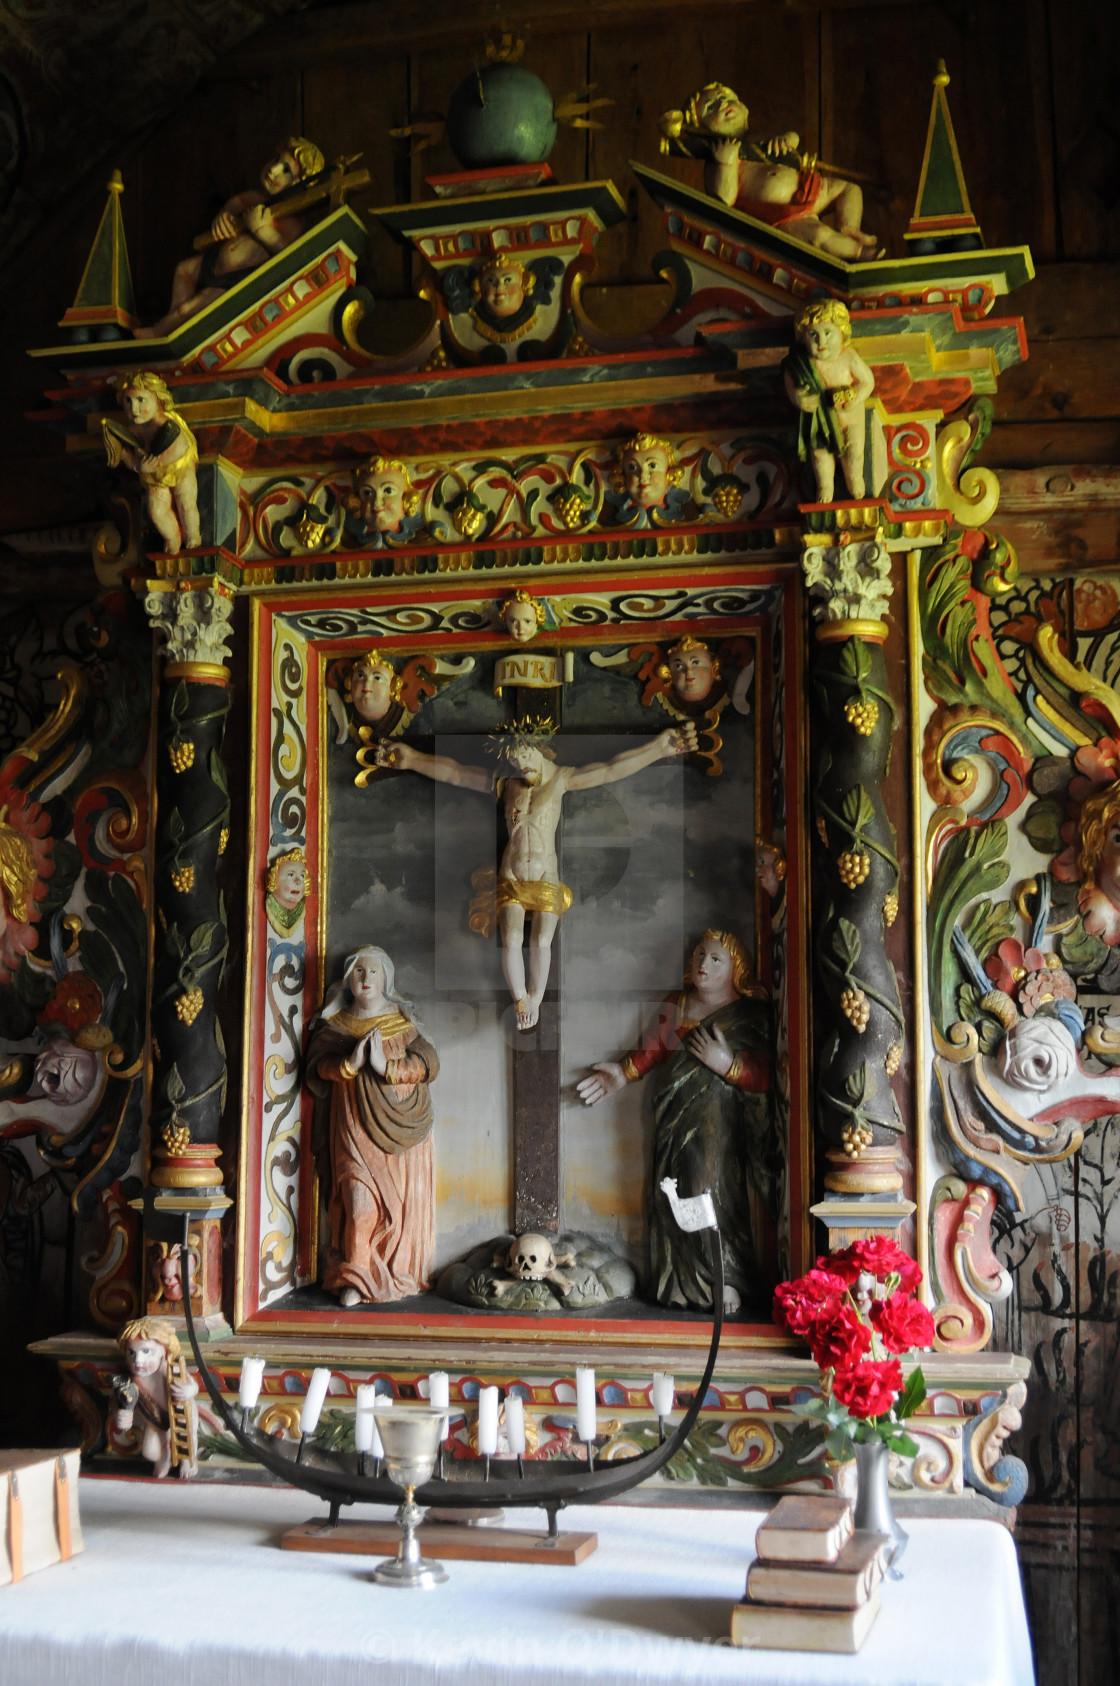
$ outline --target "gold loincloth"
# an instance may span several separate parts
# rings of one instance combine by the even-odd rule
[[[519,905],[528,912],[549,912],[561,917],[572,905],[572,892],[568,886],[543,880],[521,881],[511,878],[498,879],[494,868],[476,870],[471,877],[474,893],[470,901],[468,919],[470,929],[485,937],[492,936],[500,909],[509,905]]]

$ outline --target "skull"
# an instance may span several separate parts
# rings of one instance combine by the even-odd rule
[[[510,1247],[507,1267],[513,1275],[523,1280],[543,1280],[555,1269],[556,1261],[552,1244],[544,1235],[528,1233],[517,1238]]]

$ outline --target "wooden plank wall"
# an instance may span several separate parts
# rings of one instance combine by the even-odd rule
[[[509,11],[532,25],[524,61],[559,95],[593,81],[615,103],[601,132],[562,131],[552,161],[560,179],[611,176],[627,196],[629,219],[601,242],[601,279],[612,287],[651,282],[650,259],[662,244],[658,216],[629,173],[633,157],[696,181],[699,167],[658,159],[656,116],[714,76],[729,81],[746,97],[759,133],[796,127],[805,145],[875,179],[867,221],[896,252],[912,206],[926,129],[934,61],[944,56],[952,76],[949,96],[974,207],[990,245],[1030,243],[1040,279],[1000,309],[1026,315],[1031,361],[1004,379],[986,460],[1008,471],[1007,517],[1027,562],[1039,567],[1116,564],[1120,495],[1120,128],[1116,118],[1120,7],[1105,0],[952,0],[931,4],[741,0],[741,4],[606,0],[579,7],[561,0],[526,0]],[[0,458],[8,472],[3,531],[88,518],[98,487],[23,417],[39,400],[41,373],[22,358],[22,345],[50,343],[58,317],[73,295],[104,200],[102,183],[111,163],[125,172],[124,210],[138,299],[148,319],[163,310],[173,265],[227,194],[252,180],[277,134],[306,132],[330,153],[363,151],[374,180],[359,209],[421,197],[423,174],[457,167],[445,143],[418,157],[388,129],[439,110],[471,67],[495,8],[478,0],[430,0],[400,9],[369,2],[297,13],[250,40],[177,108],[75,187],[48,227],[0,277],[6,348],[0,351]],[[1110,1432],[1117,1394],[1116,1258],[1102,1239],[1090,1271],[1085,1238],[1105,1231],[1117,1182],[1114,1156],[1087,1194],[1070,1174],[1045,1271],[1017,1300],[1000,1338],[1036,1355],[1036,1400],[1019,1447],[1034,1463],[1039,1489],[1021,1512],[1020,1543],[1035,1624],[1040,1679],[1054,1686],[1106,1686],[1117,1659],[1119,1469]],[[363,279],[382,301],[409,295],[410,274],[402,251],[375,225]]]

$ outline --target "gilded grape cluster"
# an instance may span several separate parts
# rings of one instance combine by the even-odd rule
[[[162,1138],[165,1148],[169,1155],[180,1156],[185,1153],[192,1143],[188,1127],[184,1124],[174,1125],[168,1121],[162,1132]]]
[[[730,520],[738,513],[744,491],[741,485],[726,481],[714,487],[712,494],[712,501],[715,507],[723,518]]]
[[[217,853],[220,857],[224,854],[229,842],[230,832],[228,827],[224,827],[220,830]]]
[[[196,986],[175,999],[175,1010],[180,1020],[189,1026],[193,1024],[203,1006],[203,993],[200,986]]]
[[[172,768],[178,774],[193,766],[195,757],[195,745],[193,740],[188,739],[179,743],[170,745],[168,752]]]
[[[846,720],[852,725],[858,734],[867,737],[873,733],[879,717],[879,704],[872,698],[865,699],[852,699],[845,705],[844,712]]]
[[[896,1040],[890,1044],[884,1059],[884,1067],[888,1077],[893,1077],[900,1067],[903,1049],[901,1041]]]
[[[188,893],[193,889],[195,880],[195,869],[193,863],[188,863],[179,867],[172,869],[170,876],[174,888],[181,893]]]
[[[842,991],[840,998],[841,1010],[859,1034],[865,1032],[870,1016],[870,1002],[864,992],[859,987],[849,987]]]
[[[898,914],[899,902],[897,890],[892,890],[884,897],[883,912],[885,923],[888,928],[893,926]]]
[[[865,881],[870,871],[871,863],[870,856],[861,852],[847,851],[840,855],[837,862],[837,869],[842,882],[848,889],[855,889]]]
[[[582,526],[585,516],[585,507],[584,500],[577,491],[570,489],[557,494],[554,504],[556,515],[561,524],[571,532]]]
[[[841,1143],[844,1154],[850,1159],[858,1159],[863,1149],[872,1145],[873,1135],[871,1128],[862,1123],[844,1125],[841,1134]]]

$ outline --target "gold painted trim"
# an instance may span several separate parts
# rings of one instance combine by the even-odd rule
[[[921,741],[922,647],[919,601],[921,551],[911,550],[906,557],[906,581],[908,622],[910,729],[911,881],[913,961],[913,1054],[911,1092],[914,1126],[912,1146],[914,1170],[914,1192],[917,1211],[915,1240],[917,1260],[923,1274],[920,1294],[927,1305],[933,1305],[929,1255],[928,1216],[930,1192],[928,1153],[930,1123],[928,1101],[928,1008],[926,932],[925,927],[925,851],[923,846]]]
[[[221,664],[196,661],[167,663],[163,672],[168,679],[184,679],[228,685],[231,677],[229,670]]]
[[[814,629],[817,641],[824,644],[845,641],[851,638],[857,638],[880,644],[884,643],[889,635],[889,625],[878,619],[851,618],[819,623]]]

